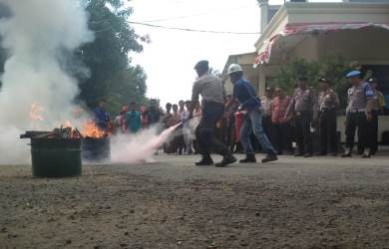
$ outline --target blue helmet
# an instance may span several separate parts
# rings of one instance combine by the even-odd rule
[[[352,70],[354,71],[350,71],[346,76],[346,78],[348,78],[359,77],[361,74],[361,72],[357,70]]]

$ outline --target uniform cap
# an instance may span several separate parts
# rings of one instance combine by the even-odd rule
[[[202,60],[200,61],[195,65],[194,69],[207,69],[209,66],[209,62],[206,60]]]
[[[350,78],[357,77],[361,75],[361,72],[357,70],[352,70],[354,71],[350,71],[346,76],[346,78]]]
[[[243,71],[242,67],[238,64],[231,64],[228,69],[227,73],[228,75],[238,72],[243,72]]]

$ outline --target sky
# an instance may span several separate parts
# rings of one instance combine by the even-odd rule
[[[178,31],[133,25],[138,35],[149,35],[151,42],[144,45],[144,52],[130,55],[134,64],[139,64],[145,69],[147,76],[147,97],[160,99],[162,104],[169,102],[176,103],[180,100],[190,100],[192,85],[196,78],[193,68],[197,61],[205,59],[209,61],[212,68],[222,71],[229,55],[255,51],[254,43],[259,39],[259,34],[218,34]],[[256,0],[131,0],[130,5],[134,11],[129,20],[135,22],[143,22],[170,27],[188,28],[204,30],[253,33],[260,32],[260,9]],[[284,0],[270,0],[270,4],[280,4]]]

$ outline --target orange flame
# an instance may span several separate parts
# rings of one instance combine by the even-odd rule
[[[41,113],[44,111],[44,108],[35,102],[34,102],[31,107],[30,113],[29,114],[30,118],[34,121],[43,121],[44,119]]]
[[[95,138],[102,138],[106,136],[106,133],[98,128],[95,123],[96,122],[90,121],[86,121],[84,124],[83,131],[82,133],[84,137]]]
[[[65,128],[72,128],[73,130],[74,127],[70,121],[71,120],[66,120],[63,125]]]

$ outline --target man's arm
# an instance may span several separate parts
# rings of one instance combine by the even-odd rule
[[[287,108],[284,117],[285,115],[285,119],[289,120],[293,111],[294,111],[295,99],[295,97],[296,93],[294,93],[291,98],[290,98],[288,107]]]
[[[317,92],[312,88],[311,87],[310,92],[313,111],[313,121],[314,123],[318,123],[319,113],[319,99],[317,95]]]
[[[339,96],[337,92],[333,91],[333,94],[335,106],[337,108],[339,108],[340,104],[340,101]]]
[[[372,120],[372,115],[373,103],[375,95],[374,91],[370,85],[368,84],[365,85],[364,91],[367,103],[366,110],[367,108],[367,120],[370,121]]]
[[[200,87],[197,81],[196,81],[193,86],[192,91],[192,95],[190,107],[188,111],[189,111],[189,115],[188,119],[191,119],[193,116],[193,112],[195,107],[199,100],[200,91]]]

